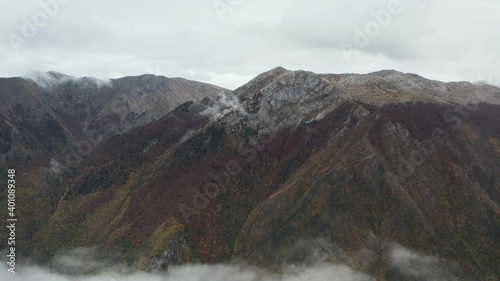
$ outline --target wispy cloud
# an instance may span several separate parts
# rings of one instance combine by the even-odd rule
[[[242,105],[239,101],[237,96],[232,95],[232,93],[223,93],[215,99],[211,105],[210,105],[200,113],[200,115],[207,116],[211,117],[215,119],[218,119],[223,116],[227,113],[233,111],[237,111],[244,115],[248,115]]]
[[[455,274],[461,269],[457,264],[446,261],[433,256],[421,255],[413,251],[396,244],[390,245],[392,246],[390,259],[391,263],[402,275],[411,280],[442,281],[454,281],[459,280]]]

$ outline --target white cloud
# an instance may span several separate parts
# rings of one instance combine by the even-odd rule
[[[86,85],[90,85],[98,88],[105,87],[111,87],[113,82],[109,79],[100,79],[89,77],[83,78],[79,78],[65,75],[60,73],[50,72],[35,72],[29,74],[25,77],[37,83],[41,87],[47,89],[64,84],[70,82],[79,83],[86,82],[85,86]]]
[[[411,279],[434,281],[451,281],[460,280],[454,275],[454,271],[458,271],[460,269],[458,265],[448,262],[432,256],[421,255],[411,250],[405,248],[399,245],[393,245],[391,255],[391,264],[404,276]]]
[[[7,263],[3,261],[0,264],[0,280],[25,281],[139,281],[276,281],[372,281],[373,277],[354,269],[348,265],[323,263],[339,253],[332,252],[323,257],[313,254],[305,266],[299,264],[285,266],[280,274],[252,266],[241,264],[226,265],[228,264],[209,265],[197,264],[171,267],[168,272],[149,272],[135,271],[118,264],[114,264],[98,258],[97,248],[78,248],[73,250],[62,252],[54,257],[50,264],[51,268],[34,265],[17,265],[15,274],[7,272]],[[455,273],[460,272],[461,268],[458,264],[430,256],[422,255],[394,243],[389,243],[388,261],[404,278],[434,281],[454,281],[458,278]],[[372,252],[366,249],[359,251],[357,258],[369,255],[368,260],[373,260]]]
[[[324,281],[370,281],[374,279],[352,269],[346,266],[336,265],[326,265],[308,268],[304,268],[299,272],[288,271],[281,275],[271,273],[264,270],[251,267],[241,266],[219,265],[197,265],[177,267],[173,268],[167,273],[151,273],[141,272],[127,273],[116,271],[106,270],[96,275],[79,276],[75,275],[63,275],[52,270],[36,266],[30,266],[19,269],[16,274],[8,273],[3,263],[0,267],[0,280],[25,281],[115,281],[224,281],[303,281],[307,280]]]

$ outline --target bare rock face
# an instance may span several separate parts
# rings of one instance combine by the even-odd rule
[[[489,85],[475,85],[467,82],[445,83],[395,71],[382,71],[364,75],[350,74],[319,74],[275,68],[230,93],[183,104],[163,117],[103,142],[100,150],[82,161],[75,171],[62,178],[63,194],[48,222],[33,238],[36,246],[26,250],[39,260],[47,259],[61,246],[85,246],[91,243],[109,251],[118,247],[137,249],[136,254],[120,259],[133,266],[140,261],[154,269],[189,261],[212,263],[240,260],[278,270],[283,266],[301,262],[320,245],[333,245],[334,252],[321,261],[328,263],[345,263],[380,280],[426,280],[424,276],[413,276],[401,271],[401,260],[394,262],[394,253],[411,261],[418,253],[435,258],[416,260],[421,265],[435,260],[441,275],[460,280],[495,280],[500,274],[496,261],[500,255],[496,246],[499,242],[500,198],[500,89]],[[134,97],[127,105],[141,115],[141,95],[130,93]],[[163,86],[162,82],[149,84],[150,91]],[[393,245],[401,245],[416,252],[408,253]],[[178,89],[187,87],[179,81]]]

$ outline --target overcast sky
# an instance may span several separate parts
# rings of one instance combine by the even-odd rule
[[[500,85],[500,0],[459,1],[445,0],[390,0],[273,0],[144,0],[140,1],[98,0],[0,0],[0,77],[26,76],[34,71],[56,71],[75,76],[92,76],[100,78],[111,78],[149,73],[171,77],[180,77],[212,83],[232,89],[238,87],[257,75],[279,65],[289,69],[302,69],[320,73],[364,73],[385,69],[391,69],[416,73],[429,78],[446,81],[459,80],[477,81],[482,79]]]

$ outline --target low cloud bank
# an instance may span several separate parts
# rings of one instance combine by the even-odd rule
[[[176,267],[172,268],[169,272],[164,274],[140,272],[130,273],[121,272],[114,270],[104,271],[96,275],[80,276],[65,275],[46,268],[35,266],[22,267],[17,274],[8,273],[6,266],[2,264],[0,268],[0,280],[27,281],[121,281],[234,281],[305,281],[309,280],[320,281],[370,281],[374,279],[343,265],[326,265],[308,268],[301,268],[299,272],[291,269],[280,275],[274,274],[260,269],[249,267],[225,265],[197,265]]]
[[[79,248],[57,255],[52,261],[51,268],[34,265],[19,265],[16,269],[16,274],[8,272],[6,262],[0,263],[0,280],[5,281],[136,281],[284,281],[372,281],[377,279],[346,265],[324,263],[311,266],[288,266],[279,274],[255,267],[244,265],[187,265],[170,268],[168,272],[152,272],[132,271],[120,265],[113,265],[96,259],[96,249]],[[398,272],[398,280],[407,280],[448,281],[465,280],[457,277],[454,273],[460,271],[460,267],[456,264],[435,257],[422,255],[396,244],[391,244],[388,259],[390,266]]]

